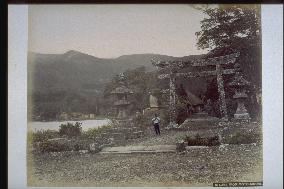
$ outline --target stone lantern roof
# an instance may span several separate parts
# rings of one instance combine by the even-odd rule
[[[237,72],[233,80],[234,81],[231,81],[228,85],[232,87],[239,88],[237,87],[242,87],[250,85],[250,81],[249,83],[239,72]]]
[[[235,88],[244,87],[250,85],[250,81],[249,83],[243,76],[241,70],[241,65],[238,63],[237,62],[234,66],[234,68],[236,71],[233,81],[231,81],[228,85]]]

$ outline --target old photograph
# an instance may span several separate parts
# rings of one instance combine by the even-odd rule
[[[259,4],[210,4],[177,4],[130,4],[88,5],[28,5],[27,107],[27,186],[77,187],[82,186],[98,187],[102,186],[115,187],[150,187],[239,186],[263,186],[263,139],[262,116],[262,58],[261,9]]]

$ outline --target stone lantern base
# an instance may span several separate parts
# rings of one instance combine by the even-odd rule
[[[123,119],[128,117],[127,116],[126,109],[124,109],[120,108],[118,112],[117,118]]]
[[[170,122],[165,129],[168,129],[166,130],[171,129],[177,128],[180,126],[178,124],[174,122]]]
[[[234,116],[235,119],[238,120],[250,120],[251,119],[249,113],[235,113]]]
[[[244,98],[238,98],[240,97],[236,98],[234,95],[234,97],[237,101],[237,109],[234,115],[234,118],[237,120],[249,120],[251,119],[249,113],[248,113],[244,103]]]

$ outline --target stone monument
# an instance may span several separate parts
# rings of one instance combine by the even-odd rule
[[[235,63],[236,59],[239,57],[239,53],[233,53],[228,55],[211,58],[203,58],[195,60],[183,61],[160,61],[152,60],[152,64],[158,68],[158,70],[165,72],[157,77],[160,79],[169,79],[170,112],[170,120],[169,129],[170,127],[174,128],[178,125],[175,123],[176,113],[176,107],[175,109],[176,104],[175,83],[177,77],[189,78],[196,77],[202,77],[215,76],[217,80],[219,99],[220,105],[219,106],[222,120],[228,121],[227,108],[225,100],[225,93],[224,86],[223,75],[229,75],[235,73],[235,69],[224,68]],[[215,67],[214,70],[194,72],[185,72],[187,73],[182,72],[178,73],[176,69],[181,69],[192,66],[193,67]]]
[[[128,108],[130,105],[131,104],[129,100],[128,99],[129,94],[133,94],[133,91],[129,89],[126,85],[125,77],[123,73],[122,72],[119,76],[119,86],[112,91],[111,90],[111,94],[115,95],[116,99],[116,100],[114,103],[114,105],[117,109],[117,118],[123,119],[127,117],[127,112]]]
[[[246,109],[245,105],[245,101],[248,96],[247,95],[245,90],[247,86],[251,85],[250,84],[243,76],[240,69],[240,65],[239,64],[235,64],[235,68],[236,72],[232,82],[229,83],[229,87],[230,86],[235,89],[235,93],[233,97],[237,102],[237,107],[235,115],[234,113],[234,118],[237,120],[250,120],[250,116]]]
[[[151,109],[153,109],[158,110],[159,108],[158,100],[157,97],[153,96],[155,95],[150,94],[149,99],[150,110]]]

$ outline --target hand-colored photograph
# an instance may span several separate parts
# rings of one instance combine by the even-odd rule
[[[164,187],[263,186],[262,71],[262,57],[261,12],[260,5],[252,4],[209,4],[148,4],[70,5],[34,5],[28,5],[28,52],[27,61],[28,80],[27,167],[27,184],[31,187],[76,187],[80,186],[99,187]]]

